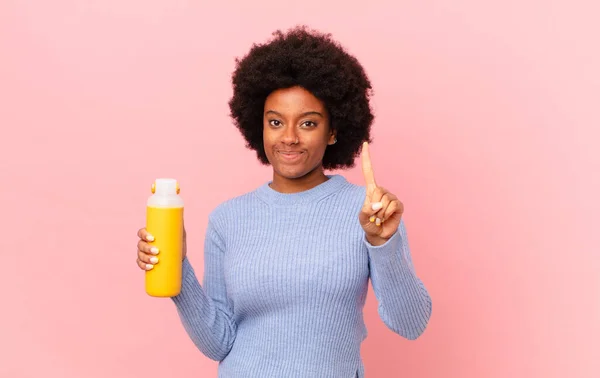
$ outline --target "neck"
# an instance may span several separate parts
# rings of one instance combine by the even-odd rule
[[[297,193],[311,189],[319,185],[328,180],[328,179],[323,170],[322,166],[319,167],[305,175],[297,178],[289,178],[279,175],[274,170],[272,183],[270,185],[271,188],[281,193]]]

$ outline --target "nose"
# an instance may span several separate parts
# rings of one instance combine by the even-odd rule
[[[286,144],[287,145],[291,145],[296,143],[298,139],[298,136],[296,131],[294,127],[286,127],[283,133],[282,138],[282,143]]]

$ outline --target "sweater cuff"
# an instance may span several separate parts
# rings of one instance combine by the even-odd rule
[[[408,272],[413,273],[410,264],[406,258],[403,248],[404,242],[402,235],[399,228],[384,244],[377,246],[372,245],[366,238],[366,234],[363,239],[369,253],[369,258],[374,266],[378,267],[378,270],[385,269],[398,269],[402,272]]]

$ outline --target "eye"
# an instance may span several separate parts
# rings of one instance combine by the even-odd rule
[[[278,120],[270,120],[269,123],[271,126],[277,127],[281,125],[281,122]]]
[[[302,123],[302,126],[305,127],[314,127],[318,125],[315,122],[311,121],[306,121]]]

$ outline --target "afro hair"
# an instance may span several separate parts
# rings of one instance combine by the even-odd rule
[[[324,103],[330,118],[330,126],[336,133],[337,143],[327,147],[323,160],[324,169],[352,168],[364,140],[371,142],[370,129],[374,118],[369,102],[372,90],[370,81],[359,62],[327,34],[311,30],[304,26],[298,26],[285,33],[279,30],[275,31],[272,40],[264,44],[254,44],[245,57],[236,59],[236,68],[232,75],[233,95],[229,102],[231,117],[246,141],[246,147],[256,151],[259,161],[265,165],[269,165],[263,144],[263,115],[266,98],[275,90],[299,86],[307,90]]]

